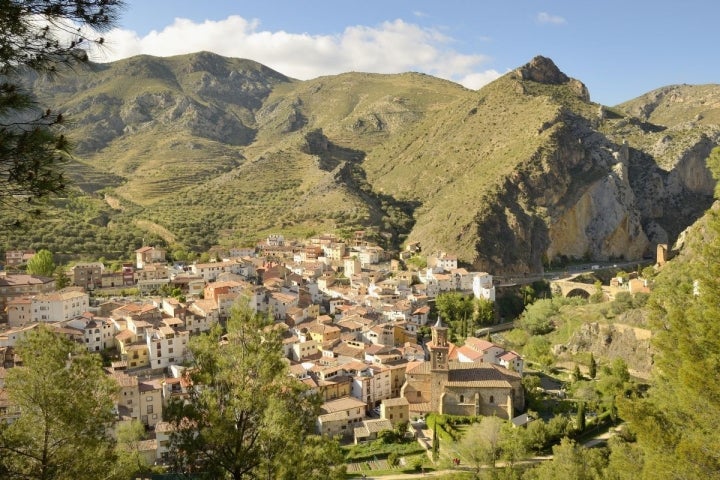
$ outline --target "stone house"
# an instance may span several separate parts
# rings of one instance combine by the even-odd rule
[[[74,265],[71,270],[72,285],[78,286],[88,290],[93,290],[102,287],[102,277],[104,270],[104,265],[100,262],[82,262]]]
[[[393,427],[398,424],[409,421],[409,403],[407,399],[403,397],[387,399],[381,400],[380,409],[380,417],[390,421]]]
[[[19,274],[8,274],[4,271],[0,271],[0,321],[7,318],[5,312],[8,301],[14,298],[53,292],[55,289],[55,280],[52,278],[33,275]]]
[[[65,321],[81,315],[89,309],[89,295],[75,287],[71,287],[57,292],[34,295],[35,296],[15,298],[9,301],[6,308],[9,325],[13,327],[28,323],[39,322],[47,323]]]
[[[158,262],[164,262],[167,251],[165,249],[149,246],[145,246],[135,251],[136,255],[136,267],[139,269],[143,269],[147,265]]]
[[[348,437],[353,435],[355,427],[360,426],[365,415],[365,403],[353,397],[346,397],[324,402],[321,407],[321,413],[318,417],[316,423],[317,432],[322,435]]]

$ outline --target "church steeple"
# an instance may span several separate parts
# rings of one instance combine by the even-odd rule
[[[443,324],[439,316],[437,321],[433,327],[431,327],[432,343],[429,347],[431,359],[431,370],[447,370],[448,366],[448,354],[449,348],[447,340],[447,328]]]
[[[447,327],[443,324],[440,316],[439,315],[437,321],[431,329],[431,333],[432,341],[434,346],[438,346],[447,347]]]

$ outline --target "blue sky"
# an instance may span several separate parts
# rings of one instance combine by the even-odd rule
[[[442,1],[376,0],[253,0],[127,0],[117,29],[107,35],[108,49],[95,60],[108,61],[142,53],[163,56],[207,50],[227,56],[253,59],[292,77],[302,79],[350,71],[389,73],[418,71],[452,80],[474,89],[540,55],[552,58],[562,71],[586,83],[593,100],[611,106],[658,87],[678,83],[720,83],[720,67],[718,61],[720,3],[713,0],[657,1],[639,0],[555,0],[446,0]]]

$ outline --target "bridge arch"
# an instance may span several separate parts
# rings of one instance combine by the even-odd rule
[[[591,295],[592,294],[587,291],[587,289],[581,288],[574,288],[564,293],[565,298],[566,297],[580,297],[584,299],[589,299]]]
[[[559,291],[563,297],[569,297],[578,296],[587,299],[597,291],[595,285],[578,282],[574,282],[569,280],[557,280],[551,282],[551,288],[555,291]],[[603,287],[603,291],[605,291],[605,287]]]

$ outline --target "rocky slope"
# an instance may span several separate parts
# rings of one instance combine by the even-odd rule
[[[641,378],[649,378],[652,366],[651,330],[635,327],[621,323],[609,324],[602,324],[595,322],[583,324],[578,331],[574,333],[566,345],[558,345],[554,347],[554,352],[560,356],[566,352],[573,355],[579,352],[592,352],[596,359],[609,359],[622,358],[626,363],[631,374]]]
[[[661,125],[662,97],[659,93],[612,109],[594,103],[583,83],[564,74],[547,58],[539,57],[476,92],[421,74],[379,75],[352,73],[297,82],[254,62],[201,53],[169,58],[137,57],[68,75],[53,83],[38,78],[34,86],[46,103],[61,106],[74,123],[70,132],[77,144],[77,177],[85,191],[107,193],[125,203],[136,218],[168,229],[185,247],[203,249],[214,243],[246,242],[278,229],[295,235],[326,229],[378,228],[390,245],[398,246],[406,239],[420,241],[426,251],[443,249],[476,268],[496,272],[529,272],[563,258],[639,258],[660,242],[670,242],[709,206],[713,185],[703,159],[720,138],[711,112],[701,112],[702,119]]]

